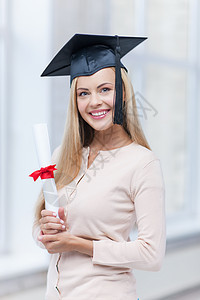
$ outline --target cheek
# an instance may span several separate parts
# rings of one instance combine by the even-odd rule
[[[113,92],[112,96],[109,97],[109,99],[107,99],[107,102],[110,107],[113,107],[115,104],[115,96]]]
[[[113,101],[115,100],[114,92],[112,92],[110,93],[106,95],[106,94],[101,96],[103,97],[101,98],[105,103],[111,107],[115,104],[114,103]]]
[[[77,102],[78,109],[80,113],[80,114],[84,113],[84,112],[86,108],[86,103],[83,101],[76,100],[78,101]]]

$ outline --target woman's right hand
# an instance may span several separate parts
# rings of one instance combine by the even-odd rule
[[[55,234],[59,232],[65,231],[65,230],[69,229],[69,226],[68,226],[65,214],[64,209],[62,206],[58,211],[58,214],[60,218],[57,218],[55,213],[51,211],[46,210],[42,210],[41,212],[41,216],[42,216],[40,220],[40,228],[43,234]]]

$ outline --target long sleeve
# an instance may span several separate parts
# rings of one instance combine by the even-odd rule
[[[103,265],[121,267],[145,270],[154,271],[159,271],[165,254],[166,240],[165,209],[165,190],[163,176],[159,159],[152,159],[152,160],[139,169],[134,175],[131,180],[131,199],[134,204],[136,216],[136,222],[138,229],[138,236],[136,240],[132,241],[117,242],[112,240],[93,240],[93,256],[92,260],[93,264],[99,264]]]
[[[33,226],[32,232],[32,236],[37,246],[38,246],[43,249],[46,249],[43,243],[41,242],[37,239],[39,235],[41,232],[39,225],[35,226]]]

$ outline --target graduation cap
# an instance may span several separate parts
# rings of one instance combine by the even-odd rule
[[[52,60],[44,71],[40,76],[59,76],[70,75],[70,83],[75,77],[82,76],[89,76],[102,69],[108,67],[115,67],[115,89],[116,91],[114,116],[113,123],[122,125],[123,121],[122,96],[123,96],[122,89],[121,68],[125,68],[127,70],[120,60],[125,55],[134,48],[146,39],[146,37],[135,37],[99,35],[85,34],[75,34],[61,49]]]

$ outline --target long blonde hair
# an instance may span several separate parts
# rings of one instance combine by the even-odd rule
[[[70,100],[68,105],[68,109],[64,133],[60,149],[58,162],[57,163],[57,170],[55,173],[55,181],[58,190],[73,181],[79,173],[82,162],[82,148],[90,145],[94,137],[94,130],[81,116],[78,110],[76,98],[76,93],[77,77],[72,82],[70,96]],[[123,110],[124,120],[122,125],[124,129],[129,136],[131,140],[151,150],[151,149],[146,139],[140,124],[132,85],[127,73],[124,69],[121,69],[122,80],[124,89],[125,101],[125,105]],[[41,216],[41,210],[45,208],[43,192],[41,191],[36,205],[35,218],[35,225],[37,225]]]

